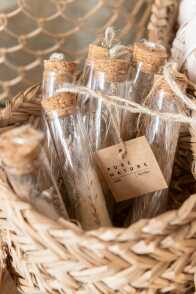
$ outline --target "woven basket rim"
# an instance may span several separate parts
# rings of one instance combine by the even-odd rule
[[[7,257],[17,273],[14,277],[18,282],[23,293],[31,293],[38,290],[39,293],[98,294],[133,294],[178,293],[189,293],[188,289],[193,288],[195,271],[196,257],[195,250],[196,242],[195,238],[196,234],[196,193],[189,197],[179,209],[169,211],[153,219],[143,219],[128,228],[102,228],[91,231],[85,231],[71,222],[61,219],[54,221],[37,212],[31,205],[18,198],[7,182],[5,175],[0,172],[0,199],[1,203],[0,216],[0,224],[2,237],[8,248]],[[0,110],[0,133],[14,126],[28,122],[36,127],[39,123],[40,111],[40,102],[39,97],[40,85],[34,85],[8,102],[5,108]],[[148,29],[151,41],[158,41],[168,47],[173,37],[173,27],[176,17],[168,7],[172,7],[178,0],[154,0],[151,17]],[[164,19],[156,12],[161,10],[164,17],[169,13],[169,17]]]
[[[34,283],[45,289],[54,287],[69,288],[72,293],[81,293],[76,290],[83,286],[88,287],[88,280],[93,288],[86,293],[95,293],[100,286],[99,293],[109,293],[111,288],[120,289],[123,283],[135,293],[141,293],[140,288],[145,289],[144,293],[150,289],[175,289],[186,292],[187,283],[193,285],[194,276],[195,247],[196,193],[187,199],[180,209],[169,211],[153,219],[142,220],[127,228],[103,228],[85,232],[79,227],[67,221],[60,219],[56,221],[51,220],[37,212],[30,204],[23,201],[10,189],[4,178],[0,176],[0,199],[1,203],[0,216],[0,224],[4,242],[8,245],[14,270],[18,273],[15,279],[19,277],[19,284],[21,288],[31,290]],[[4,109],[0,110],[0,132],[10,128],[16,125],[20,125],[27,121],[36,127],[40,118],[40,103],[39,96],[40,86],[36,84],[11,100]],[[127,275],[133,268],[140,273],[139,277]],[[77,264],[75,271],[67,266],[67,261]],[[68,280],[61,279],[61,272],[64,267],[63,277],[69,276]],[[42,261],[37,265],[36,254]],[[94,274],[101,269],[103,269],[102,273]],[[80,263],[84,268],[84,274],[80,267]],[[49,262],[45,259],[46,251]],[[52,268],[50,260],[54,260]],[[49,281],[48,285],[43,281]],[[153,276],[149,280],[149,275]]]
[[[5,201],[6,205],[10,205],[13,210],[17,210],[20,207],[24,207],[26,211],[23,215],[24,219],[22,222],[26,220],[31,220],[31,223],[47,224],[47,227],[53,230],[69,231],[69,241],[73,244],[81,244],[79,246],[92,247],[92,243],[97,246],[105,247],[114,245],[114,242],[119,243],[131,240],[137,240],[142,239],[149,235],[162,235],[166,234],[171,230],[179,226],[189,224],[195,219],[196,215],[194,211],[196,208],[196,194],[191,195],[182,205],[180,209],[170,210],[152,219],[143,219],[139,221],[127,228],[103,227],[95,230],[85,231],[80,227],[71,222],[61,218],[55,221],[43,215],[37,211],[35,209],[31,204],[22,200],[0,179],[0,192],[5,194],[3,198],[1,196],[1,201]],[[33,239],[35,235],[31,231],[27,231]],[[42,240],[38,241],[42,243]]]
[[[67,221],[63,219],[59,219],[57,222],[42,215],[34,209],[32,205],[18,198],[19,197],[10,190],[9,194],[11,197],[10,203],[14,208],[13,201],[18,203],[16,204],[27,207],[32,218],[37,218],[44,223],[48,222],[52,227],[64,230],[69,230],[73,232],[73,237],[76,242],[82,243],[87,241],[100,242],[106,244],[114,241],[115,240],[120,242],[137,238],[138,234],[138,230],[144,234],[152,233],[159,234],[159,229],[160,223],[162,223],[161,227],[167,227],[167,225],[175,225],[192,221],[192,218],[188,218],[184,218],[184,212],[188,207],[189,213],[193,209],[196,202],[196,194],[191,196],[185,202],[179,210],[171,210],[151,219],[144,219],[139,221],[128,228],[117,228],[113,227],[107,228],[98,228],[100,229],[85,232],[82,228],[72,222]],[[12,124],[21,124],[26,120],[28,116],[34,115],[38,117],[40,116],[40,84],[37,84],[30,87],[23,92],[21,92],[10,101],[8,103],[4,109],[0,109],[0,130],[2,127],[4,132],[5,121],[8,126],[12,127]],[[159,224],[157,228],[155,228],[155,223]],[[154,228],[151,231],[150,227]],[[1,180],[0,185],[3,184]],[[12,119],[14,116],[14,122]],[[6,201],[10,201],[7,198]]]

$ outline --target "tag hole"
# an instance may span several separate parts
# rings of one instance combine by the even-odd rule
[[[124,150],[121,149],[119,149],[119,153],[120,153]]]

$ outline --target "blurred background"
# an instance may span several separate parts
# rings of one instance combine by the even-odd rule
[[[42,66],[42,61],[55,51],[63,51],[66,55],[68,59],[77,60],[81,63],[85,57],[89,43],[95,40],[98,35],[102,34],[107,26],[114,26],[119,36],[126,44],[131,43],[145,35],[145,28],[149,18],[152,0],[0,0],[0,99],[10,98],[20,91],[33,84],[41,80]]]

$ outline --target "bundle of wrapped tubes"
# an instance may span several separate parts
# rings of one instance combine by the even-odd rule
[[[190,294],[195,293],[196,235],[195,225],[196,217],[196,93],[194,65],[195,61],[195,43],[194,30],[196,11],[195,0],[154,0],[148,28],[149,38],[141,39],[130,45],[125,45],[121,39],[122,33],[111,27],[106,27],[105,32],[98,36],[95,42],[89,44],[88,51],[83,67],[76,62],[70,60],[66,53],[58,52],[53,53],[44,60],[41,84],[33,86],[9,101],[5,108],[0,109],[0,249],[0,262],[14,280],[20,293],[57,294],[145,294],[177,293]]]
[[[189,115],[188,111],[196,111],[196,106],[186,94],[189,81],[184,74],[178,71],[178,65],[168,55],[166,48],[162,45],[143,39],[130,46],[122,45],[113,28],[107,27],[104,36],[100,37],[95,43],[89,45],[88,56],[79,80],[76,63],[68,61],[63,53],[53,53],[50,58],[44,61],[41,102],[42,110],[42,130],[36,130],[30,124],[2,133],[0,143],[1,165],[17,195],[28,201],[39,211],[54,219],[63,218],[71,221],[86,230],[90,230],[102,227],[127,226],[141,219],[154,217],[168,210],[168,196],[179,135],[182,125],[188,123],[193,127],[196,119]],[[124,210],[120,222],[116,216],[123,206]],[[156,174],[156,184],[153,178]]]

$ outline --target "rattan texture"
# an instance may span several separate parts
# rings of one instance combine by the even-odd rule
[[[83,58],[86,54],[89,43],[95,40],[98,35],[103,33],[107,26],[113,26],[119,31],[119,37],[129,44],[143,35],[149,18],[152,0],[70,0],[50,0],[46,1],[32,0],[16,0],[16,4],[5,11],[0,11],[0,99],[13,97],[19,91],[39,81],[41,77],[42,60],[55,51],[61,51],[65,53],[67,58],[81,62]]]
[[[149,24],[148,26],[149,38],[152,41],[160,44],[163,45],[169,50],[173,39],[175,34],[175,30],[174,29],[177,22],[176,23],[178,11],[179,1],[173,0],[155,0],[152,6],[152,11]]]
[[[18,275],[18,286],[22,293],[121,293],[186,293],[193,288],[196,257],[195,259],[196,229],[195,223],[196,215],[196,195],[191,196],[179,210],[170,211],[153,220],[142,220],[134,225],[127,229],[110,229],[102,228],[96,231],[84,232],[73,224],[61,220],[54,222],[37,213],[29,204],[22,201],[15,195],[6,179],[5,175],[1,173],[0,194],[1,207],[0,214],[0,224],[3,240],[7,244],[13,266]],[[13,100],[7,112],[3,114],[4,120],[6,114],[9,127],[26,122],[32,123],[34,126],[39,125],[39,117],[40,113],[39,104],[39,87],[35,86]],[[12,110],[15,117],[15,124],[12,117]],[[184,146],[185,138],[182,142]]]
[[[192,158],[192,163],[191,170],[192,168],[192,173],[195,179],[196,179],[196,129],[195,125],[192,125],[191,127],[190,125],[191,142]],[[196,97],[196,91],[195,93],[196,88],[193,84],[192,86],[191,84],[190,91],[192,95],[192,97]],[[195,111],[192,111],[192,117],[196,118],[196,114]]]
[[[0,226],[4,243],[8,248],[11,262],[15,273],[14,278],[18,278],[18,288],[24,293],[96,293],[127,293],[187,293],[194,285],[194,278],[196,257],[195,253],[196,239],[196,194],[190,197],[179,210],[170,211],[154,219],[148,220],[142,220],[129,228],[125,229],[112,229],[102,228],[95,231],[85,232],[72,223],[61,220],[54,222],[37,213],[30,204],[23,202],[17,197],[7,181],[5,175],[1,172],[0,193],[1,208],[0,213]],[[0,114],[0,123],[2,132],[8,128],[28,122],[35,126],[39,126],[40,117],[39,86],[35,85],[25,92],[18,95]],[[184,150],[188,140],[184,135],[181,141],[182,147],[180,153]],[[175,181],[176,192],[180,194],[179,189],[180,185]],[[183,178],[177,180],[183,182]]]
[[[196,256],[195,252],[196,242],[196,194],[189,197],[179,209],[170,211],[154,219],[148,220],[142,220],[126,229],[110,228],[102,228],[96,231],[84,232],[80,227],[61,219],[55,222],[37,213],[30,204],[24,202],[14,193],[4,173],[0,171],[0,224],[3,248],[0,252],[1,260],[4,260],[10,273],[16,282],[21,293],[28,294],[91,294],[125,294],[194,293],[194,287]],[[9,102],[5,108],[0,110],[0,132],[21,124],[29,123],[36,127],[40,127],[40,86],[36,85],[17,95]],[[176,200],[177,206],[194,190],[195,182],[190,172],[191,159],[191,141],[190,136],[183,132],[179,142],[179,146],[171,189],[173,200],[173,208]]]

